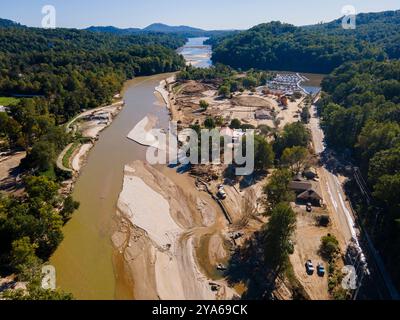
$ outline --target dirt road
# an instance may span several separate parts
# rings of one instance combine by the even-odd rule
[[[357,234],[354,222],[354,218],[351,213],[350,207],[346,200],[346,196],[338,177],[323,167],[319,170],[320,182],[320,186],[323,193],[323,197],[326,204],[332,213],[332,219],[338,230],[341,230],[341,243],[344,250],[346,248],[352,238],[357,238]],[[312,106],[312,111],[311,109],[312,117],[309,126],[311,130],[314,147],[317,154],[321,154],[325,151],[324,134],[320,126],[320,122],[317,116],[315,106]]]
[[[321,188],[323,192],[325,201],[330,208],[330,212],[335,213],[332,217],[333,221],[341,232],[341,244],[345,250],[351,239],[355,239],[358,243],[359,233],[358,227],[355,224],[355,219],[346,198],[342,185],[339,180],[338,176],[332,173],[325,168],[320,169]],[[378,282],[380,286],[384,285],[389,297],[393,299],[399,299],[399,295],[387,271],[381,258],[375,249],[371,239],[365,231],[364,236],[368,245],[367,249],[369,254],[369,270],[372,267],[374,275],[376,278],[375,282]],[[312,137],[315,150],[318,155],[325,151],[324,140],[324,134],[320,126],[320,122],[316,112],[315,106],[312,106],[312,118],[309,125],[312,132]]]
[[[122,219],[121,228],[113,235],[113,242],[124,260],[125,270],[128,274],[127,278],[132,278],[134,283],[131,289],[136,299],[150,299],[173,300],[177,299],[198,300],[232,299],[235,293],[224,281],[213,281],[206,276],[199,266],[196,243],[200,243],[202,237],[220,232],[219,226],[223,216],[214,211],[218,208],[206,194],[193,188],[181,189],[191,181],[189,177],[181,177],[173,170],[169,170],[168,175],[175,177],[173,179],[163,173],[143,162],[137,161],[130,166],[126,166],[123,189],[118,202],[118,210]],[[205,226],[203,213],[199,208],[198,203],[203,201],[216,220],[209,226]],[[129,233],[124,226],[124,221],[130,224]],[[218,286],[218,290],[214,291],[211,282]],[[183,179],[188,180],[180,185],[176,184]],[[143,275],[143,267],[147,271]]]

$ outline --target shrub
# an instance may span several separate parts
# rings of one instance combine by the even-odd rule
[[[329,261],[333,259],[338,252],[339,250],[339,243],[335,236],[328,234],[328,235],[322,238],[321,241],[320,252],[321,256]]]
[[[208,109],[209,105],[210,104],[203,100],[200,100],[199,105],[200,103],[200,108],[205,111]]]
[[[330,217],[327,215],[321,215],[316,218],[317,222],[318,225],[324,227],[328,227],[330,223]]]

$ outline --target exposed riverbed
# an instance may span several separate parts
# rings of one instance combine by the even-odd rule
[[[119,246],[120,253],[113,248],[111,239],[121,225],[116,215],[118,201],[124,182],[124,168],[138,160],[145,160],[146,148],[126,138],[136,124],[149,115],[158,120],[157,128],[168,128],[169,113],[164,101],[159,93],[155,94],[155,88],[160,86],[160,82],[169,78],[172,74],[165,74],[148,77],[140,77],[126,83],[123,93],[125,106],[109,128],[101,133],[99,140],[89,154],[86,165],[76,183],[73,197],[82,204],[64,230],[65,239],[51,259],[51,263],[56,267],[57,277],[57,285],[64,290],[71,293],[78,299],[113,299],[156,298],[163,291],[160,286],[167,286],[163,281],[154,291],[139,295],[133,288],[143,288],[144,280],[139,277],[131,278],[139,268],[128,270],[130,266],[121,256],[123,251]],[[179,52],[186,57],[187,62],[198,67],[211,67],[211,47],[203,45],[206,38],[192,38]],[[198,243],[209,243],[202,240],[204,235],[210,236],[224,228],[224,223],[218,217],[214,224],[207,228],[202,227],[202,221],[187,224],[185,232],[192,234],[196,229],[196,236],[192,240]],[[171,169],[163,167],[158,170],[189,193],[193,186],[192,181],[172,173]],[[188,278],[181,278],[186,284],[191,283],[188,279],[194,278],[189,273],[197,270],[192,260],[179,262],[185,267],[182,274]],[[203,295],[199,295],[196,282],[190,292],[184,289],[182,296],[186,298],[209,298],[207,289]],[[201,199],[204,204],[208,199],[193,190],[186,196]],[[206,264],[206,259],[198,262],[203,269],[212,271],[215,266]],[[197,255],[206,256],[207,246],[198,246]],[[179,241],[177,250],[186,250],[189,242]],[[146,279],[155,279],[150,273]],[[185,252],[181,256],[194,256]],[[219,208],[211,205],[217,213]],[[171,296],[164,295],[168,298],[174,298],[172,291]],[[184,241],[190,238],[181,237]],[[194,213],[198,208],[191,209]],[[212,240],[218,239],[218,234]],[[141,281],[142,285],[137,284]]]
[[[196,67],[203,68],[209,68],[212,64],[211,57],[212,53],[212,49],[210,45],[205,45],[204,42],[209,38],[203,37],[198,37],[196,38],[189,38],[187,43],[183,47],[178,50],[178,54],[179,53],[183,55],[188,65],[192,65]]]
[[[128,288],[130,284],[119,280],[115,277],[124,273],[123,266],[118,259],[113,259],[114,253],[111,240],[112,235],[116,228],[115,217],[118,199],[124,180],[124,166],[136,160],[145,160],[146,148],[127,139],[128,134],[136,124],[149,114],[158,119],[158,127],[167,128],[169,118],[168,111],[161,97],[154,95],[155,88],[164,80],[172,75],[164,74],[148,77],[140,77],[126,83],[123,94],[126,105],[110,127],[101,133],[99,140],[89,154],[86,165],[83,169],[74,189],[73,197],[82,204],[64,230],[65,238],[51,259],[51,263],[56,267],[57,277],[57,285],[64,290],[72,293],[77,299],[126,299],[133,298],[133,293]],[[185,58],[187,62],[199,67],[207,67],[211,65],[211,47],[202,43],[208,38],[192,38],[179,51]]]
[[[131,129],[148,114],[152,114],[158,118],[160,127],[166,126],[169,118],[165,104],[154,95],[155,87],[163,80],[169,77],[169,73],[150,77],[140,77],[128,82],[125,86],[124,94],[125,106],[111,126],[101,133],[99,140],[91,151],[87,160],[87,165],[83,168],[74,190],[73,197],[82,204],[64,230],[65,239],[51,259],[51,263],[56,267],[57,275],[57,285],[66,291],[71,292],[77,299],[114,299],[116,295],[116,282],[112,260],[113,253],[111,239],[114,227],[114,221],[118,196],[122,189],[124,166],[136,160],[144,160],[146,148],[132,142],[126,138]],[[130,298],[121,291],[117,298]]]

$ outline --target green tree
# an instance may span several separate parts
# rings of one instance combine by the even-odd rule
[[[269,169],[273,166],[275,157],[275,155],[272,147],[265,138],[259,135],[255,135],[254,138],[255,142],[254,146],[255,156],[255,169],[259,171],[264,171]]]
[[[256,87],[258,82],[256,78],[250,75],[251,76],[244,77],[242,81],[244,88],[248,89],[252,89],[252,88]]]
[[[350,109],[345,108],[336,104],[330,103],[322,109],[322,121],[321,125],[324,130],[327,143],[331,146],[341,150],[348,148],[353,148],[357,142],[358,137],[363,127],[367,110],[358,106]]]
[[[37,230],[35,230],[35,237],[37,238],[37,242],[39,246],[37,252],[40,257],[48,258],[54,251],[56,249],[63,239],[62,226],[63,228],[63,220],[60,214],[54,210],[52,206],[46,204],[42,204],[39,209],[38,207],[33,209],[36,213],[39,218],[39,224]]]
[[[207,117],[204,122],[204,124],[205,128],[210,129],[214,129],[216,126],[215,120],[211,117]]]
[[[339,251],[339,243],[335,236],[331,235],[326,235],[328,236],[324,236],[321,240],[320,251],[321,256],[325,259],[329,261],[331,261]]]
[[[259,127],[258,125],[258,130],[260,130],[260,133],[265,136],[267,136],[272,132],[272,128],[267,125],[260,125]]]
[[[22,134],[22,128],[20,124],[15,120],[4,113],[1,114],[3,114],[2,118],[4,119],[0,120],[2,122],[1,126],[1,130],[0,134],[2,134],[6,136],[8,140],[9,145],[11,149],[20,148],[25,148],[26,144]]]
[[[292,174],[289,170],[283,169],[278,169],[271,175],[268,182],[264,188],[266,213],[268,216],[279,203],[290,202],[294,200],[294,193],[289,189],[289,184],[292,179]]]
[[[235,119],[232,120],[229,127],[232,129],[240,129],[242,125],[241,121],[240,120],[235,118]]]
[[[220,87],[218,91],[219,95],[223,97],[224,98],[230,98],[231,96],[231,92],[229,87],[230,86],[224,85]]]
[[[193,124],[195,125],[191,125],[190,128],[195,131],[198,135],[200,138],[201,134],[201,126],[198,124]]]
[[[263,230],[264,240],[264,250],[266,265],[276,274],[280,274],[285,271],[289,263],[289,255],[294,253],[294,249],[292,239],[293,234],[296,228],[296,216],[290,205],[284,203],[280,203],[273,210],[269,221]]]
[[[363,167],[366,168],[369,166],[369,161],[377,152],[394,147],[395,142],[399,141],[400,135],[400,125],[397,123],[379,123],[375,121],[368,121],[362,131],[359,137],[357,147],[359,151],[362,162]]]
[[[301,114],[301,119],[304,124],[308,124],[310,122],[311,116],[310,110],[309,106],[304,106],[306,107],[303,107]]]
[[[29,237],[23,237],[23,238],[16,240],[12,243],[12,247],[10,255],[10,263],[14,270],[23,276],[23,278],[32,273],[34,268],[37,268],[40,263],[40,261],[35,254],[35,250],[39,247],[31,243]]]
[[[399,208],[400,201],[399,197],[400,191],[400,173],[392,175],[384,175],[379,178],[374,188],[373,196],[379,200],[383,202],[390,208],[396,209],[396,212]],[[400,218],[400,215],[397,211],[396,218]]]
[[[72,196],[68,196],[64,201],[63,210],[62,208],[61,214],[65,222],[66,221],[72,216],[73,212],[79,208],[80,204],[79,202],[73,200]]]
[[[55,146],[52,144],[44,141],[40,141],[35,143],[32,149],[24,160],[23,162],[26,167],[36,169],[42,172],[49,170],[53,166],[55,161],[56,153]]]
[[[291,148],[295,146],[308,147],[311,137],[310,131],[300,122],[289,124],[285,126],[281,135],[279,135],[274,144],[274,149],[279,158],[286,148]]]
[[[17,300],[34,301],[48,301],[69,300],[73,300],[72,294],[65,292],[59,289],[54,290],[42,288],[42,275],[41,268],[38,268],[32,275],[28,283],[27,282],[26,290],[19,289],[17,290],[7,290],[2,294],[0,294],[0,298],[7,300]]]
[[[400,171],[400,147],[398,147],[385,150],[381,151],[375,154],[375,156],[371,159],[369,169],[369,181],[374,184],[383,176],[387,174],[391,175],[395,174]]]
[[[30,176],[25,179],[25,183],[26,191],[30,198],[37,198],[45,202],[52,203],[54,199],[58,193],[59,185],[45,176]]]
[[[47,290],[42,288],[38,285],[33,285],[29,284],[26,292],[22,289],[16,290],[9,290],[5,291],[1,297],[5,300],[22,301],[68,301],[73,300],[72,294],[64,292],[60,290]]]
[[[199,104],[201,109],[205,111],[209,108],[209,103],[204,100],[200,100]]]
[[[7,133],[7,127],[9,119],[9,116],[4,112],[0,112],[0,135],[6,135]]]
[[[284,166],[288,166],[293,172],[294,174],[298,174],[300,172],[306,161],[308,156],[308,150],[305,148],[300,146],[296,146],[294,147],[285,149],[282,156],[281,161]]]

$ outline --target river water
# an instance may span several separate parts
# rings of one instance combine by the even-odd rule
[[[314,95],[321,91],[321,83],[323,79],[326,75],[322,74],[321,74],[302,73],[300,74],[304,76],[309,80],[302,83],[301,86],[303,88],[309,93]]]
[[[116,289],[116,279],[115,274],[120,274],[124,271],[113,269],[120,267],[113,265],[113,250],[111,240],[115,225],[114,221],[115,217],[117,200],[122,189],[124,166],[136,160],[145,160],[146,148],[139,145],[127,139],[127,135],[135,125],[147,115],[151,114],[156,116],[159,120],[158,126],[166,128],[169,118],[167,110],[161,99],[154,94],[155,88],[161,81],[167,78],[172,74],[165,74],[139,78],[126,82],[123,94],[126,105],[109,128],[102,132],[99,140],[89,154],[87,161],[76,183],[73,196],[81,205],[64,229],[65,238],[49,262],[55,266],[57,275],[57,286],[66,291],[72,293],[76,299],[112,299],[130,298],[120,286]],[[212,66],[211,57],[211,47],[203,45],[206,38],[192,38],[179,52],[184,56],[187,62],[198,67],[208,67]],[[313,82],[309,86],[316,86]]]
[[[211,46],[203,44],[209,38],[203,37],[197,37],[195,38],[189,38],[187,43],[182,48],[178,49],[178,52],[183,55],[188,65],[192,65],[196,67],[203,68],[207,68],[212,66],[211,55],[212,57],[212,50]]]
[[[137,78],[126,83],[123,94],[126,105],[109,128],[102,132],[99,140],[89,154],[87,161],[76,183],[73,196],[81,204],[71,220],[64,228],[64,240],[49,262],[56,267],[57,286],[66,291],[72,293],[76,299],[103,299],[130,298],[120,286],[117,290],[115,274],[121,274],[113,268],[120,268],[113,265],[113,250],[111,240],[115,225],[114,221],[115,217],[117,200],[122,189],[124,166],[136,160],[145,160],[146,148],[139,145],[127,139],[127,135],[133,127],[147,115],[151,114],[156,116],[159,120],[159,127],[167,128],[169,116],[161,97],[157,97],[154,92],[160,81],[168,78],[172,74],[163,74],[154,76]],[[208,38],[190,38],[186,45],[178,50],[185,58],[187,62],[200,67],[211,67],[211,47],[202,44]]]
[[[73,197],[82,204],[64,229],[64,240],[51,259],[51,264],[55,265],[57,276],[57,285],[67,292],[71,292],[77,299],[114,299],[116,295],[116,283],[112,260],[113,253],[111,239],[114,224],[113,220],[115,216],[117,200],[122,188],[124,166],[135,160],[144,160],[146,149],[131,141],[126,138],[131,129],[148,114],[152,114],[158,117],[162,128],[168,121],[169,117],[164,103],[153,94],[160,81],[167,78],[170,74],[149,77],[140,77],[126,83],[124,92],[125,106],[109,128],[102,132],[99,140],[91,151],[87,161],[75,186]]]

